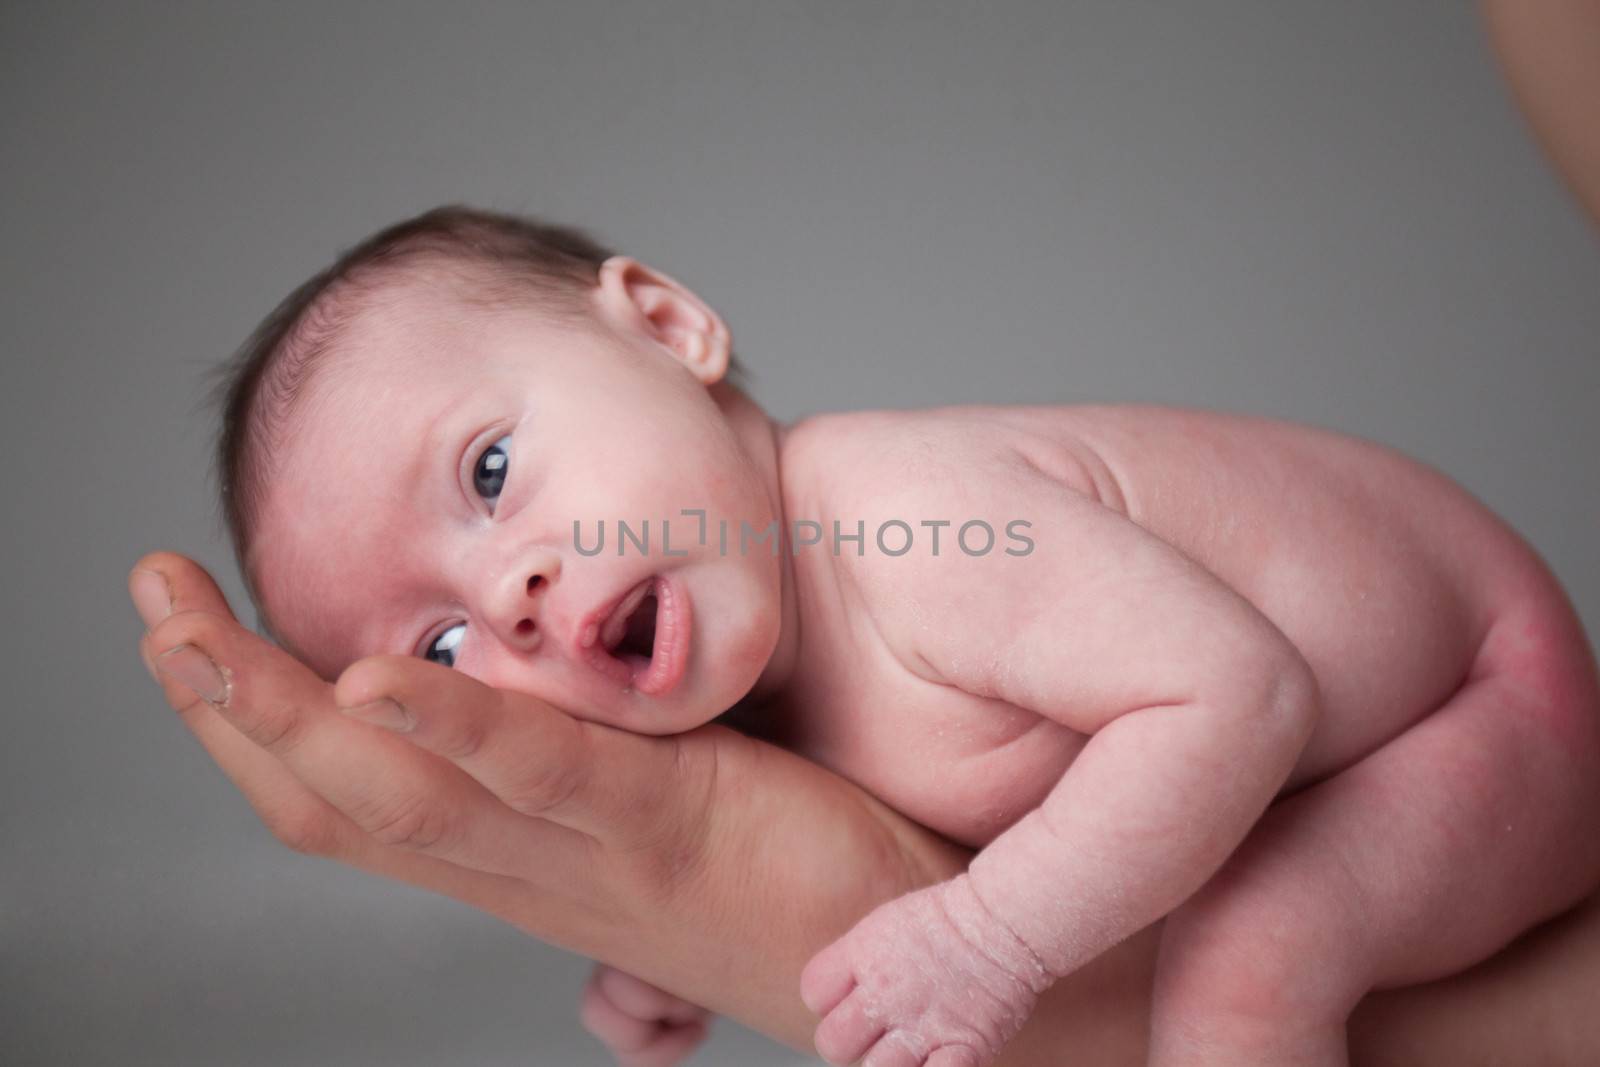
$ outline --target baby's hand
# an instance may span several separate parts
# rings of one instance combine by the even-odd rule
[[[606,1045],[621,1067],[672,1067],[686,1059],[708,1034],[710,1012],[663,991],[631,975],[603,964],[598,963],[580,1001],[580,1018],[584,1028]]]
[[[882,904],[809,962],[801,977],[801,995],[808,1009],[824,1017],[813,1038],[818,1053],[831,1064],[849,1064],[864,1056],[862,1067],[986,1067],[1027,1019],[1038,996],[1053,980],[1023,943],[988,913],[964,875]]]

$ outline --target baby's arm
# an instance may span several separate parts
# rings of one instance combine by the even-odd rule
[[[1245,836],[1289,775],[1318,713],[1315,679],[1293,644],[1250,603],[1186,556],[1083,492],[1073,492],[1022,460],[993,462],[921,498],[902,490],[883,513],[1028,518],[1036,548],[1027,556],[909,556],[854,568],[886,642],[909,668],[929,680],[1030,709],[1093,737],[1042,804],[992,841],[956,880],[885,905],[811,962],[801,991],[815,1011],[835,1010],[819,1029],[818,1050],[845,1061],[879,1030],[921,1062],[942,1045],[965,1048],[951,1063],[986,1063],[1021,1022],[1041,989],[1173,909],[1207,880]]]

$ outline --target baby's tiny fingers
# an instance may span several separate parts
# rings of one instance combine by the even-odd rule
[[[861,1067],[924,1067],[924,1063],[938,1063],[932,1057],[928,1057],[911,1047],[904,1031],[890,1031],[879,1040],[862,1059]]]
[[[981,1060],[977,1052],[968,1047],[947,1045],[933,1051],[926,1060],[925,1067],[979,1067]]]
[[[800,993],[802,1001],[811,1012],[819,1016],[825,1015],[850,993],[856,982],[843,941],[837,940],[813,956],[804,968],[800,980]]]
[[[886,1027],[870,1018],[866,1010],[866,997],[859,987],[849,995],[822,1020],[814,1035],[814,1044],[819,1055],[830,1064],[842,1066],[853,1063],[884,1034]]]

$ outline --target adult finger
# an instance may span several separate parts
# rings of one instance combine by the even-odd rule
[[[242,736],[189,687],[155,668],[148,630],[139,643],[140,656],[154,679],[163,686],[168,703],[214,761],[242,793],[270,832],[291,849],[308,854],[347,856],[355,851],[359,833],[350,821],[298,779],[272,755]],[[203,568],[176,553],[153,552],[140,559],[129,574],[129,592],[147,628],[157,626],[176,609],[208,611],[229,622],[234,618],[224,596]]]
[[[147,630],[178,610],[198,610],[209,611],[230,619],[234,618],[225,598],[208,573],[188,559],[174,553],[159,551],[146,554],[134,565],[128,577],[129,594]],[[140,655],[149,673],[162,688],[168,703],[174,710],[183,711],[195,702],[197,694],[175,678],[157,672],[146,642],[140,641]]]
[[[234,617],[224,595],[207,571],[195,562],[179,554],[165,551],[155,551],[145,555],[135,563],[129,579],[130,592],[147,626],[152,626],[162,618],[177,611],[201,610]],[[147,574],[159,578],[160,588],[145,586],[147,592],[141,593],[139,577]]]
[[[586,850],[579,835],[556,825],[523,819],[457,769],[388,734],[336,712],[332,688],[294,658],[240,627],[235,621],[201,610],[172,614],[151,631],[147,644],[157,668],[193,689],[215,713],[380,843],[419,851],[474,869],[538,881],[584,861]]]
[[[676,739],[647,737],[577,718],[527,694],[491,688],[463,674],[410,657],[375,656],[352,665],[339,679],[334,694],[341,708],[360,710],[424,749],[447,758],[518,812],[552,821],[608,842],[652,840],[662,832],[662,824],[682,818],[686,778],[702,789],[713,785],[705,776],[684,775]]]
[[[269,831],[289,848],[302,853],[333,858],[378,875],[393,878],[464,901],[503,918],[536,936],[584,950],[582,934],[562,908],[563,894],[545,894],[531,883],[515,881],[419,852],[381,844],[299,778],[279,759],[246,737],[190,689],[175,681],[167,684],[169,699],[182,721],[224,773],[239,788]],[[174,610],[211,612],[223,620],[234,620],[225,598],[204,568],[175,552],[154,552],[139,560],[130,576],[130,590],[148,626],[155,626]],[[140,643],[142,657],[149,663],[149,634]],[[446,763],[434,759],[435,771],[455,773]]]

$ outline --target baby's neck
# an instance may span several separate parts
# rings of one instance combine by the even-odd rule
[[[775,649],[749,693],[739,703],[760,706],[783,690],[793,672],[799,649],[799,614],[794,573],[794,554],[787,543],[788,519],[782,476],[781,452],[784,426],[773,419],[742,391],[725,382],[712,387],[712,396],[762,476],[780,531],[784,531],[778,554],[781,578],[780,629]]]

